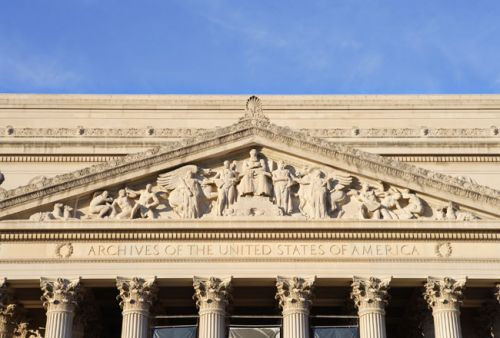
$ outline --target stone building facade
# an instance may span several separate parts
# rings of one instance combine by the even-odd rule
[[[500,120],[500,95],[432,96],[266,96],[0,95],[0,337],[203,337],[357,337],[408,337],[467,338],[500,337],[500,134],[496,125]]]

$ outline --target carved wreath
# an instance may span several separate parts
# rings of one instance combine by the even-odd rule
[[[447,258],[451,256],[453,251],[452,247],[450,242],[440,242],[436,244],[435,248],[435,252],[438,257],[443,258]]]
[[[73,245],[70,243],[60,243],[62,244],[58,244],[55,250],[55,253],[58,258],[68,258],[73,254],[74,250]]]

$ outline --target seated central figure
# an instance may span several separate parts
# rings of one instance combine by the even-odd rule
[[[253,195],[254,196],[266,196],[270,197],[272,194],[271,174],[267,169],[265,161],[263,159],[259,160],[257,149],[251,149],[249,159],[244,161],[242,169],[241,180],[238,188],[239,196]]]

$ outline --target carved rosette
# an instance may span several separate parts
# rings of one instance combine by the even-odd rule
[[[71,280],[62,278],[51,279],[49,278],[40,278],[40,284],[43,294],[41,298],[44,308],[48,311],[73,311],[77,305],[81,297],[81,291],[80,278]]]
[[[389,296],[388,291],[391,278],[381,279],[374,277],[364,278],[358,277],[354,277],[351,285],[352,291],[350,296],[358,310],[369,309],[376,309],[383,310],[388,302]]]
[[[117,287],[119,291],[117,298],[120,302],[120,306],[124,311],[145,311],[149,312],[149,309],[156,298],[156,295],[158,290],[156,282],[156,277],[147,280],[142,278],[135,277],[130,279],[121,277],[117,277]]]
[[[465,279],[457,280],[447,277],[440,279],[428,277],[423,295],[429,306],[433,311],[440,310],[451,310],[458,311],[463,299],[463,293],[466,281]]]
[[[289,313],[295,313],[300,312],[308,315],[312,302],[314,286],[316,277],[305,278],[297,277],[287,278],[278,276],[276,282],[277,291],[276,298],[279,302],[280,307],[283,309],[283,314],[284,316]]]
[[[227,306],[231,299],[230,293],[231,291],[231,285],[232,277],[222,279],[214,277],[207,278],[197,277],[193,277],[193,285],[195,292],[193,297],[196,301],[196,304],[199,309],[200,315],[207,312],[214,312],[225,313]]]

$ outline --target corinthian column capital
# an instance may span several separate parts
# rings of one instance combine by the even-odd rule
[[[193,297],[196,301],[196,304],[200,311],[213,310],[225,311],[226,307],[230,300],[231,285],[232,277],[224,278],[224,279],[213,277],[208,278],[196,277],[193,278],[193,285],[195,292]]]
[[[430,308],[434,310],[441,309],[451,309],[458,310],[462,302],[463,296],[463,292],[465,288],[466,279],[455,280],[448,277],[441,279],[429,277],[425,286],[425,290],[423,294],[424,298],[427,302]]]
[[[12,303],[12,297],[7,285],[7,279],[5,278],[0,278],[0,315],[7,316],[11,317],[14,313],[15,307],[15,305],[10,303]]]
[[[383,309],[387,303],[389,298],[388,291],[391,278],[381,279],[374,277],[364,278],[358,277],[354,277],[351,286],[352,286],[351,299],[353,299],[355,306],[359,309],[366,307],[374,307]]]
[[[498,303],[500,303],[500,283],[499,283],[497,284],[496,285],[495,292],[495,296]]]
[[[287,278],[278,276],[276,283],[277,291],[276,298],[279,302],[280,307],[282,308],[284,313],[290,311],[301,311],[308,312],[311,304],[312,304],[313,292],[316,277],[305,278],[297,277]]]
[[[40,284],[43,294],[41,298],[44,308],[48,310],[54,310],[73,311],[81,295],[80,292],[81,291],[80,278],[71,280],[62,278],[57,278],[53,279],[47,278],[40,278]]]
[[[123,310],[130,310],[149,311],[149,309],[156,297],[157,290],[156,277],[147,280],[142,278],[135,277],[130,279],[121,277],[117,277],[117,286],[119,293],[116,299],[120,301],[120,305]]]

